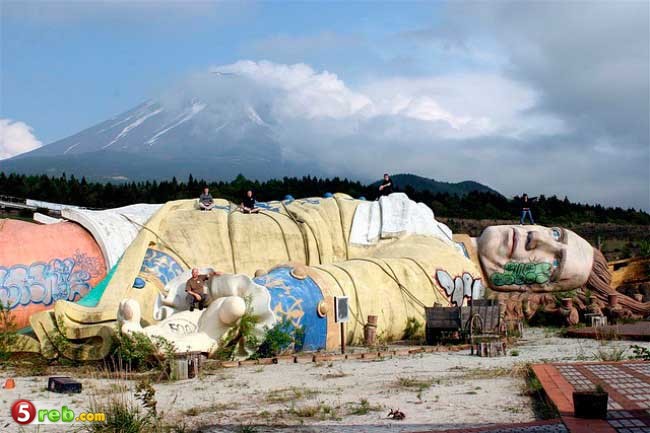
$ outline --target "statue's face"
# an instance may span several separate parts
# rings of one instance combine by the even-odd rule
[[[507,225],[487,227],[478,239],[478,252],[483,269],[488,277],[490,287],[497,291],[526,291],[541,292],[571,290],[583,286],[589,277],[593,263],[593,248],[588,242],[570,230],[554,227]]]

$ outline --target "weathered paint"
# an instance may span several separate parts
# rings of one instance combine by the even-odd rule
[[[279,320],[286,319],[292,322],[295,328],[302,328],[304,332],[303,350],[309,350],[325,349],[327,337],[327,320],[318,316],[317,310],[319,302],[324,299],[319,286],[309,277],[301,279],[295,278],[291,273],[291,267],[280,267],[273,270],[268,274],[254,279],[254,282],[267,288],[271,296],[271,308]]]
[[[50,308],[56,300],[77,301],[86,295],[90,289],[105,277],[106,273],[105,261],[100,249],[91,235],[78,225],[66,222],[48,225],[42,225],[16,220],[0,220],[0,301],[11,310],[16,325],[21,328],[29,325],[29,318],[32,314]]]

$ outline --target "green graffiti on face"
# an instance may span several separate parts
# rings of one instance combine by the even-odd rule
[[[505,264],[503,273],[495,273],[491,275],[491,281],[496,286],[519,285],[544,284],[550,281],[552,264],[546,262],[538,263],[525,263],[509,262]]]

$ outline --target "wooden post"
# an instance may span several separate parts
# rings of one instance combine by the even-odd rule
[[[346,345],[345,338],[345,323],[343,322],[340,323],[341,327],[341,353],[344,354],[345,354],[345,349]]]

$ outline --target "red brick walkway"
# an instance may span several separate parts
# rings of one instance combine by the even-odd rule
[[[559,411],[563,421],[571,433],[650,433],[650,363],[626,361],[624,362],[602,362],[567,364],[554,364],[534,365],[533,369],[548,396]],[[574,390],[592,389],[598,383],[609,393],[608,414],[607,420],[590,420],[575,418],[573,412],[572,394]]]

